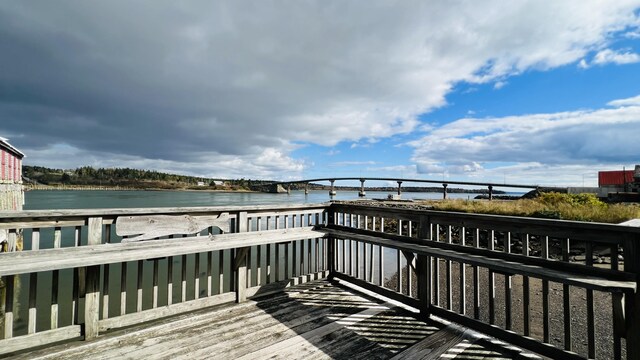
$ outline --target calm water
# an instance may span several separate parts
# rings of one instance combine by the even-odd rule
[[[303,191],[293,191],[289,194],[247,193],[233,192],[228,193],[200,191],[28,191],[25,195],[25,210],[63,209],[104,208],[174,207],[210,206],[260,205],[279,204],[314,203],[322,203],[330,200],[327,190],[312,191],[306,196]],[[442,199],[442,193],[421,193],[407,192],[402,194],[403,199]],[[333,199],[338,200],[358,199],[357,191],[339,191]],[[366,198],[386,198],[389,192],[368,192]],[[473,199],[476,194],[455,194],[449,194],[449,198]]]

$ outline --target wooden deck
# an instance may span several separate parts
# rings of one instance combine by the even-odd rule
[[[526,356],[513,348],[503,348],[457,326],[430,321],[426,323],[417,319],[416,314],[368,296],[342,284],[320,280],[289,288],[282,293],[239,304],[231,304],[214,307],[152,323],[104,334],[92,341],[79,341],[14,355],[9,358],[20,359],[170,359],[201,359],[206,358],[229,359],[304,358],[323,359],[419,359],[450,358],[461,359],[508,359]]]

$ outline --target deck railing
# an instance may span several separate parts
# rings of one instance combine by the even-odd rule
[[[325,223],[326,205],[229,207],[158,209],[29,211],[0,214],[0,230],[8,234],[9,249],[22,247],[22,251],[0,254],[0,272],[4,285],[0,292],[0,355],[51,343],[82,337],[90,339],[107,330],[135,324],[201,308],[280,290],[290,284],[326,277],[328,273],[327,241],[311,227]],[[171,234],[158,240],[127,242],[118,234],[118,222],[124,218],[153,225],[170,220],[175,230],[175,220],[186,220],[189,225],[221,217],[227,222],[227,233],[221,234],[217,227],[208,226],[192,234],[168,229]],[[259,236],[244,234],[259,231]],[[129,240],[136,240],[137,236],[129,236]],[[139,232],[144,237],[146,229]]]
[[[281,290],[287,285],[327,277],[346,281],[420,310],[421,316],[433,316],[452,321],[538,353],[555,358],[640,358],[640,300],[637,289],[640,260],[640,229],[625,226],[357,205],[351,202],[316,205],[150,209],[35,211],[0,214],[0,231],[7,231],[10,248],[16,249],[22,238],[23,251],[0,254],[0,275],[5,283],[0,299],[4,311],[0,323],[0,355],[70,339],[92,339],[104,332],[222,303],[237,301]]]
[[[419,309],[423,316],[435,316],[464,325],[516,345],[553,358],[639,358],[640,331],[640,301],[637,290],[640,261],[640,229],[626,226],[540,219],[458,213],[355,205],[351,204],[334,204],[330,210],[328,233],[333,239],[335,276]],[[384,281],[384,273],[395,273],[391,281]]]

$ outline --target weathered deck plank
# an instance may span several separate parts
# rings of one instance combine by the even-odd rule
[[[453,353],[464,352],[472,343],[459,344],[462,336],[443,336],[442,324],[421,322],[412,313],[395,307],[343,286],[323,280],[287,288],[282,293],[239,304],[217,306],[153,323],[99,335],[95,340],[87,342],[79,341],[15,355],[13,359],[74,359],[97,358],[106,359],[127,358],[164,359],[243,358],[250,359],[283,358],[362,358],[389,359],[399,354],[404,358],[430,358],[430,355],[447,353],[454,346]],[[435,344],[440,346],[434,352],[424,350],[434,348]]]

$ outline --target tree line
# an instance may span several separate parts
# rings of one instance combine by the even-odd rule
[[[53,169],[40,166],[32,166],[24,165],[23,170],[23,176],[27,182],[48,185],[87,185],[110,186],[125,186],[139,188],[202,188],[229,189],[233,190],[250,189],[252,185],[269,182],[246,179],[218,179],[166,173],[154,170],[147,170],[128,168],[96,168],[85,166],[70,170],[64,169]]]

